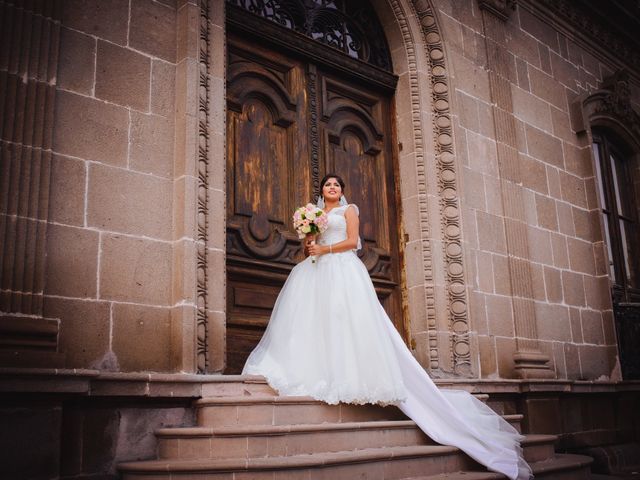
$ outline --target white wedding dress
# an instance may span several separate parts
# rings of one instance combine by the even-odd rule
[[[522,437],[514,428],[487,406],[466,391],[439,390],[410,352],[379,302],[366,268],[354,251],[320,255],[314,264],[310,256],[294,267],[276,301],[269,324],[261,340],[248,359],[242,373],[264,376],[269,384],[282,395],[307,396],[329,403],[363,403],[394,404],[436,442],[457,447],[489,469],[503,474],[513,480],[527,480],[532,477],[530,468],[523,458],[520,443]],[[328,228],[318,239],[318,244],[333,244],[347,239],[345,213],[349,204],[330,210]]]

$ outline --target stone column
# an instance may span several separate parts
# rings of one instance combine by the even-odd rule
[[[54,104],[59,44],[60,20],[60,0],[49,0],[45,2],[18,2],[0,1],[0,282],[0,365],[41,366],[54,367],[61,364],[62,356],[57,353],[58,320],[42,318],[46,228],[49,215],[49,193]]]
[[[516,350],[514,357],[516,375],[522,378],[555,378],[555,373],[549,364],[549,358],[540,351],[538,341],[532,282],[528,240],[516,135],[516,124],[513,111],[511,80],[514,76],[515,65],[510,61],[506,46],[506,29],[505,24],[510,12],[515,6],[515,0],[478,0],[482,13],[492,105],[492,114],[494,123],[504,220],[516,342]]]

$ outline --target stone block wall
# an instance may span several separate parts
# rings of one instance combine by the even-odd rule
[[[490,16],[478,0],[372,0],[384,26],[399,79],[395,100],[403,219],[407,309],[416,357],[435,374],[491,378],[518,377],[517,356],[523,352],[548,360],[546,374],[562,379],[618,379],[616,343],[593,162],[587,136],[572,129],[569,111],[580,96],[598,89],[604,78],[625,63],[597,43],[551,26],[529,0],[521,0],[505,21]],[[59,321],[58,349],[66,355],[65,366],[127,371],[149,370],[219,372],[224,369],[225,329],[225,95],[224,0],[55,0],[55,13],[32,12],[20,2],[0,1],[5,17],[36,25],[44,19],[56,27],[48,75],[33,74],[25,67],[39,58],[29,38],[5,28],[21,55],[2,54],[0,70],[14,85],[23,77],[49,85],[52,120],[41,122],[50,139],[29,147],[44,151],[43,171],[48,172],[46,213],[34,216],[46,229],[16,227],[11,245],[19,245],[23,229],[43,267],[35,262],[33,280],[7,277],[32,266],[2,263],[3,313],[6,294],[32,281],[42,304],[37,314]],[[2,124],[3,172],[15,171],[10,147],[30,140]],[[0,201],[0,219],[25,217],[29,199],[8,206]],[[46,98],[16,87],[22,101],[11,105],[18,114]],[[1,192],[29,191],[30,175],[25,174]],[[635,82],[631,91],[636,107],[640,94]]]
[[[507,210],[514,207],[505,192],[502,146],[500,118],[492,114],[496,92],[492,92],[491,73],[497,61],[508,91],[500,93],[510,98],[514,135],[514,164],[519,164],[520,182],[516,182],[522,204],[528,246],[530,292],[540,352],[547,355],[557,378],[578,379],[617,379],[619,375],[606,255],[598,204],[593,160],[587,136],[573,131],[570,120],[571,106],[580,96],[598,89],[603,79],[618,67],[618,62],[598,44],[597,37],[588,44],[560,29],[554,29],[529,2],[520,2],[504,23],[504,40],[495,42],[492,26],[476,0],[464,0],[452,2],[438,2],[439,18],[451,67],[454,101],[456,153],[462,166],[461,177],[471,322],[477,335],[479,375],[487,378],[514,377],[514,354],[518,337],[516,300],[518,284],[509,265],[509,227]],[[632,94],[636,107],[640,97],[638,87],[634,84]]]
[[[61,320],[59,347],[66,355],[66,366],[130,370],[172,370],[176,368],[169,353],[173,348],[171,310],[174,300],[172,296],[173,205],[174,171],[176,39],[178,5],[174,2],[111,0],[100,2],[73,0],[61,2],[60,46],[52,148],[51,217],[48,229],[44,313]]]

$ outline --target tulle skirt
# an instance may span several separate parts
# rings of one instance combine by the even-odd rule
[[[340,402],[361,404],[366,403],[395,404],[408,397],[392,342],[387,332],[388,317],[380,305],[366,268],[353,251],[320,256],[314,264],[310,257],[294,267],[277,300],[268,326],[260,342],[246,362],[243,373],[263,375],[280,394],[309,396],[333,404]]]
[[[260,342],[248,358],[242,373],[264,376],[269,384],[282,395],[307,396],[332,404],[343,403],[396,405],[436,442],[457,447],[491,470],[502,473],[512,480],[527,480],[532,477],[530,468],[523,458],[520,442],[523,438],[508,422],[466,391],[438,389],[410,352],[379,302],[366,268],[353,251],[320,256],[314,264],[310,257],[294,267],[277,300],[267,329]]]

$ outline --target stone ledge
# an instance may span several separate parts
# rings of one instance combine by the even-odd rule
[[[4,368],[0,368],[0,392],[9,393],[64,393],[90,396],[194,398],[240,396],[269,396],[275,394],[262,377],[247,375],[203,375],[180,373],[134,372],[130,373],[112,372],[84,369]],[[592,393],[610,393],[630,391],[640,391],[640,381],[605,382],[554,380],[531,380],[435,379],[435,383],[441,388],[450,388],[463,389],[475,394],[519,394],[531,392]]]

